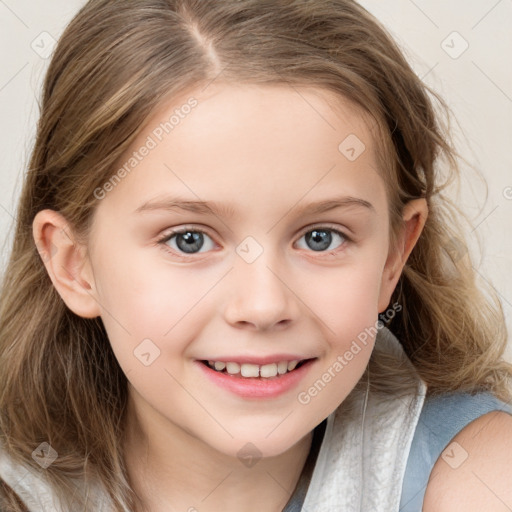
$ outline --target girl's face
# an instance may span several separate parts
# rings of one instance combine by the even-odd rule
[[[297,443],[342,402],[363,374],[373,348],[375,322],[387,307],[398,276],[392,255],[388,255],[388,208],[385,186],[377,170],[376,144],[359,110],[325,92],[279,86],[253,87],[211,84],[204,92],[195,91],[159,109],[119,166],[120,172],[95,195],[100,198],[92,227],[88,258],[94,283],[91,289],[117,359],[128,379],[132,403],[142,425],[159,425],[171,435],[177,431],[232,457],[252,451],[267,457],[280,454]],[[218,372],[207,365],[210,360],[235,375]],[[239,370],[246,375],[278,375],[274,377],[242,377]],[[299,360],[297,369],[279,375],[293,366]]]

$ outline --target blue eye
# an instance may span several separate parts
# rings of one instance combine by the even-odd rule
[[[316,252],[321,252],[335,250],[349,240],[344,234],[337,230],[329,228],[319,227],[308,231],[301,238],[305,239],[307,246],[306,248],[309,248]],[[335,247],[330,247],[333,242],[336,238],[342,241]]]
[[[203,231],[195,229],[185,229],[181,230],[175,231],[169,234],[163,239],[158,242],[169,246],[175,251],[187,254],[197,254],[204,245],[206,236],[210,240],[212,239]]]

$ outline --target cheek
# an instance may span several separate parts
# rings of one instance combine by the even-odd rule
[[[378,317],[378,305],[382,271],[379,267],[380,262],[371,261],[371,257],[365,259],[363,255],[358,255],[358,261],[353,264],[348,264],[324,276],[316,276],[315,281],[316,285],[308,290],[304,289],[303,293],[311,307],[323,321],[327,330],[327,338],[333,340],[339,339],[344,340],[357,334],[366,327],[374,324]]]
[[[315,295],[309,295],[312,304],[316,304],[314,310],[323,321],[324,331],[327,348],[326,355],[322,362],[314,382],[309,383],[312,387],[302,390],[303,395],[299,396],[299,402],[304,404],[317,403],[316,407],[322,408],[323,412],[328,412],[342,402],[360,379],[366,367],[372,352],[377,332],[379,290],[382,276],[381,261],[373,257],[372,251],[358,253],[357,263],[345,266],[325,280],[323,288],[315,287]],[[329,389],[324,393],[319,393],[325,388]]]
[[[203,287],[200,282],[197,275],[183,268],[172,269],[163,262],[163,257],[158,258],[148,257],[149,250],[134,251],[132,247],[122,252],[123,258],[115,258],[105,253],[97,263],[98,272],[97,283],[98,298],[105,311],[105,317],[112,316],[129,331],[144,335],[157,333],[161,336],[170,329],[176,319],[184,315],[186,310],[190,308]]]
[[[212,307],[208,293],[218,279],[218,275],[208,276],[193,269],[172,267],[146,257],[146,261],[135,258],[123,258],[118,265],[106,260],[98,265],[97,287],[100,302],[103,310],[102,317],[112,348],[119,363],[126,375],[130,374],[130,379],[145,370],[143,354],[150,353],[151,369],[162,368],[178,368],[186,356],[189,345],[205,323],[200,320],[207,317]]]

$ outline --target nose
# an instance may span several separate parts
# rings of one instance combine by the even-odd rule
[[[237,328],[249,328],[262,331],[285,327],[298,317],[299,311],[297,299],[292,290],[292,285],[288,283],[282,266],[277,264],[275,259],[267,257],[265,251],[256,261],[249,263],[238,257],[229,279],[227,294],[228,298],[225,309],[225,318],[228,323]]]

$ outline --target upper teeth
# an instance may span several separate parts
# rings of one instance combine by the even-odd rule
[[[273,377],[284,374],[295,369],[300,360],[295,360],[293,361],[282,361],[278,363],[273,363],[264,365],[260,365],[245,363],[241,364],[234,362],[208,361],[209,366],[218,371],[223,371],[224,369],[230,374],[235,375],[240,373],[244,377]]]

